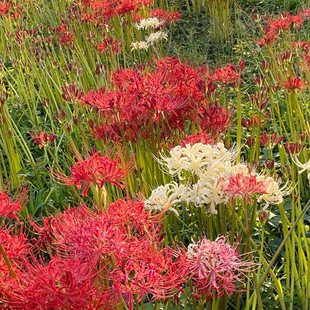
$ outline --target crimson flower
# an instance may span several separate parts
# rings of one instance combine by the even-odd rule
[[[13,234],[11,229],[3,228],[0,231],[0,244],[2,245],[5,252],[11,264],[13,269],[15,269],[15,263],[17,264],[22,258],[29,254],[30,246],[25,235],[21,231],[17,234]],[[2,273],[8,274],[8,270],[7,265],[3,258],[0,254],[0,288],[1,284]]]
[[[262,135],[260,137],[260,141],[263,146],[268,147],[272,149],[272,148],[280,143],[284,138],[284,136],[278,136],[276,132],[273,133],[268,135],[266,131],[264,131]]]
[[[232,116],[230,112],[228,110],[221,106],[217,103],[213,105],[208,104],[208,107],[202,106],[197,114],[197,122],[203,131],[217,135],[222,132],[228,129],[230,125],[231,116]]]
[[[305,87],[305,83],[299,78],[301,77],[297,77],[291,78],[293,77],[288,77],[286,81],[284,83],[284,88],[288,90],[290,93],[292,90],[299,89],[304,89]]]
[[[67,185],[75,185],[79,189],[84,188],[82,195],[86,197],[88,189],[91,183],[94,183],[102,188],[106,182],[108,182],[117,186],[121,189],[123,189],[123,185],[121,183],[127,176],[130,170],[131,163],[127,164],[127,166],[123,169],[121,163],[117,160],[113,160],[107,156],[101,156],[98,151],[90,157],[90,158],[76,162],[73,167],[70,168],[71,172],[71,176],[57,176]]]
[[[52,134],[48,134],[44,131],[43,131],[38,135],[37,135],[34,133],[30,133],[33,139],[33,141],[32,145],[38,144],[39,145],[39,149],[42,149],[42,147],[48,145],[48,144],[53,142],[55,138],[55,134],[51,133]]]
[[[193,145],[197,143],[209,144],[213,145],[215,142],[215,138],[210,135],[202,131],[200,131],[192,135],[187,135],[185,139],[180,143],[183,147],[186,147],[187,144]]]
[[[3,216],[9,217],[13,218],[18,219],[16,213],[18,211],[22,210],[23,208],[20,204],[25,198],[25,194],[26,194],[25,190],[24,190],[21,195],[16,201],[12,202],[7,194],[3,192],[0,192],[0,217]]]
[[[210,80],[215,81],[221,82],[223,86],[227,85],[229,83],[236,83],[240,77],[240,73],[238,73],[233,65],[229,64],[227,64],[226,67],[222,68],[217,68],[214,73],[214,74],[209,76]]]
[[[222,190],[231,198],[232,203],[235,197],[240,198],[246,198],[251,205],[252,202],[251,196],[257,194],[267,194],[267,184],[262,180],[258,180],[256,175],[250,174],[246,175],[238,173],[234,176],[229,177],[228,181],[222,183]]]
[[[4,2],[2,3],[0,3],[0,15],[7,15],[11,10],[11,8],[9,4]]]
[[[190,273],[190,277],[197,291],[193,295],[198,298],[205,294],[207,302],[212,299],[213,292],[217,292],[217,297],[222,297],[225,293],[230,296],[239,289],[235,286],[237,282],[242,283],[242,278],[246,272],[248,272],[253,269],[254,264],[246,261],[237,253],[236,249],[225,243],[225,237],[218,237],[214,242],[204,238],[200,242],[189,244],[187,253]]]
[[[286,144],[285,142],[285,146],[286,152],[290,155],[299,154],[306,146],[306,144],[304,144],[296,142],[287,142]]]

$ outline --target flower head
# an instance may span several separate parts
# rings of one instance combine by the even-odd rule
[[[184,202],[188,202],[187,194],[189,194],[190,190],[187,186],[183,185],[179,185],[175,182],[172,182],[165,185],[160,186],[153,190],[150,197],[144,202],[145,208],[151,212],[155,210],[159,210],[161,211],[169,209],[178,215],[178,212],[173,206],[178,203]]]
[[[242,283],[242,276],[247,272],[253,269],[254,264],[246,261],[237,253],[236,248],[233,248],[224,242],[226,241],[224,237],[218,237],[215,241],[211,241],[205,238],[198,242],[190,244],[187,251],[190,274],[190,276],[197,291],[198,296],[205,294],[208,301],[212,299],[213,292],[217,292],[217,297],[222,297],[225,293],[230,296],[236,291],[238,291],[236,284],[237,282]]]
[[[89,158],[85,160],[81,160],[77,162],[74,166],[70,168],[71,172],[71,176],[58,176],[66,185],[75,185],[79,189],[84,187],[82,195],[86,197],[89,186],[92,182],[101,187],[103,187],[106,182],[108,182],[117,186],[122,189],[124,187],[121,183],[128,174],[130,170],[131,162],[124,168],[122,168],[121,163],[117,160],[113,160],[107,156],[102,156],[97,152]]]
[[[156,17],[150,17],[152,18],[143,19],[138,22],[140,23],[135,24],[135,27],[138,29],[157,28],[161,26],[164,22],[165,21],[161,21]]]
[[[249,174],[241,174],[239,173],[234,176],[229,177],[229,179],[222,183],[222,188],[225,193],[230,197],[232,201],[236,198],[243,198],[247,199],[249,203],[252,203],[252,195],[258,195],[267,194],[267,188],[266,190],[267,184],[262,180],[258,180],[257,175]]]
[[[21,195],[18,199],[13,202],[12,202],[10,198],[6,193],[2,192],[0,192],[0,217],[3,216],[9,217],[13,218],[18,219],[16,213],[17,211],[21,211],[23,208],[21,205],[22,201],[25,199],[25,195],[26,193],[24,189]]]
[[[301,173],[307,170],[308,172],[309,170],[308,176],[309,182],[310,180],[310,159],[309,161],[305,163],[301,163],[297,157],[296,155],[292,157],[293,162],[300,168],[302,169],[298,172]]]

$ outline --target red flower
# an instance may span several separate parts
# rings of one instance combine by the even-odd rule
[[[55,135],[53,133],[49,134],[48,134],[44,131],[42,131],[39,135],[33,134],[35,133],[30,133],[33,139],[33,141],[32,145],[38,144],[40,149],[44,146],[48,145],[48,144],[53,142],[55,138]]]
[[[296,142],[290,142],[292,143],[287,142],[285,145],[286,152],[290,155],[299,154],[306,146],[307,145]]]
[[[213,137],[211,137],[211,135],[206,133],[202,131],[200,131],[191,136],[187,135],[185,139],[180,143],[181,146],[186,147],[187,144],[193,145],[197,143],[209,144],[213,145],[215,142],[215,138]]]
[[[11,8],[9,4],[4,2],[2,3],[0,3],[0,15],[7,15],[11,10]]]
[[[251,196],[258,194],[267,194],[267,184],[261,180],[257,180],[257,175],[246,175],[238,173],[237,175],[229,177],[228,181],[222,183],[222,189],[231,199],[232,203],[236,197],[240,199],[243,198],[247,199],[250,204],[253,202]]]
[[[22,259],[28,255],[31,247],[27,240],[26,236],[21,232],[14,235],[11,230],[3,227],[0,231],[0,243],[3,247],[6,254],[11,264],[13,269],[15,270],[15,264],[18,264]],[[0,288],[1,286],[1,280],[3,273],[8,274],[8,270],[7,265],[3,258],[0,254]],[[1,297],[1,291],[0,294]]]
[[[223,107],[215,103],[212,107],[209,103],[207,107],[204,106],[200,108],[200,112],[199,110],[197,117],[196,115],[196,120],[199,125],[204,132],[208,133],[212,133],[213,135],[217,135],[222,132],[228,129],[230,125],[231,115],[231,113]]]
[[[18,219],[16,213],[18,211],[22,210],[23,208],[20,204],[25,198],[26,192],[24,189],[21,195],[16,201],[12,202],[11,201],[9,196],[5,193],[4,192],[0,192],[0,217],[3,216],[9,217],[13,218]]]
[[[284,138],[283,136],[279,136],[279,138],[276,132],[275,132],[272,134],[268,135],[266,131],[264,131],[262,135],[260,137],[260,142],[261,142],[263,146],[271,148],[271,149],[275,147],[274,146],[278,145]]]
[[[138,244],[135,252],[132,258],[125,260],[121,268],[115,269],[111,274],[111,279],[113,283],[112,290],[117,294],[124,297],[128,304],[130,310],[133,309],[134,300],[141,301],[143,297],[152,294],[155,299],[165,299],[173,296],[183,290],[181,286],[187,280],[188,274],[188,266],[186,253],[182,250],[176,251],[170,248],[165,248],[160,251],[155,251],[151,248],[140,248]]]
[[[219,237],[213,242],[205,238],[199,242],[188,245],[188,251],[187,251],[190,274],[193,283],[197,290],[193,295],[198,298],[205,294],[207,302],[212,299],[213,292],[216,292],[218,298],[222,297],[225,293],[230,296],[239,289],[235,286],[237,282],[242,283],[242,278],[245,273],[251,271],[255,267],[253,263],[245,261],[236,251],[236,247],[234,248],[225,243],[225,237]]]
[[[304,82],[299,78],[301,77],[297,77],[291,78],[293,77],[288,77],[288,78],[284,83],[284,88],[288,90],[290,93],[292,90],[299,89],[304,89],[306,86]]]
[[[154,17],[165,20],[167,24],[168,23],[174,21],[179,21],[181,17],[181,14],[178,12],[168,12],[161,9],[153,9],[155,10],[151,10],[150,15]]]
[[[233,65],[229,64],[227,64],[226,67],[222,68],[217,68],[214,73],[214,74],[209,76],[210,80],[212,81],[216,81],[221,82],[223,86],[227,85],[229,83],[236,83],[240,77],[240,73],[238,73]]]
[[[119,41],[114,40],[111,38],[106,38],[99,44],[95,46],[97,50],[101,53],[105,53],[110,51],[110,50],[115,54],[117,54],[121,52],[121,50],[120,45],[121,45]]]
[[[108,182],[117,186],[122,189],[124,187],[121,183],[128,174],[130,169],[131,163],[127,164],[126,168],[123,168],[118,160],[113,160],[107,156],[102,156],[97,152],[89,158],[85,160],[81,160],[77,162],[74,166],[70,168],[71,172],[71,176],[58,176],[66,185],[75,185],[79,189],[84,187],[82,195],[86,196],[89,187],[91,183],[94,183],[101,187],[103,187],[106,182]]]
[[[94,283],[97,274],[94,270],[94,261],[84,261],[77,259],[66,259],[58,257],[54,257],[46,264],[35,258],[32,254],[31,263],[24,259],[18,274],[18,281],[6,284],[3,301],[9,305],[19,309],[65,309],[69,306],[75,309],[94,309],[95,303],[101,300],[100,295],[105,295],[95,288]]]
[[[67,101],[70,102],[79,102],[83,96],[84,95],[83,91],[75,86],[74,82],[73,82],[66,87],[63,86],[61,87],[63,92],[62,94],[62,98]]]
[[[62,44],[71,43],[74,39],[73,33],[72,35],[70,32],[66,32],[64,33],[60,36],[59,41]]]

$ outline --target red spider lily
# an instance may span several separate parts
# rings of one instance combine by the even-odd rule
[[[261,112],[267,105],[270,99],[269,98],[268,93],[264,90],[260,91],[262,92],[255,92],[254,94],[250,95],[248,93],[248,98],[251,103],[256,105],[259,110],[260,108]]]
[[[299,154],[306,146],[306,144],[302,144],[297,142],[290,142],[292,143],[287,142],[286,144],[285,142],[285,146],[286,152],[290,155]]]
[[[236,83],[239,79],[240,77],[240,73],[237,72],[235,67],[233,65],[229,64],[227,64],[226,67],[222,68],[217,68],[214,73],[214,74],[209,76],[210,80],[212,81],[216,81],[221,82],[223,86],[225,86],[232,83],[232,84]]]
[[[256,43],[261,47],[265,46],[269,46],[273,44],[276,40],[278,36],[278,35],[275,30],[274,32],[273,30],[267,32],[262,39],[258,40],[256,40]]]
[[[97,152],[87,159],[78,161],[74,166],[70,168],[71,172],[71,176],[57,176],[67,185],[75,185],[79,189],[84,188],[82,195],[86,197],[90,184],[93,183],[97,184],[99,187],[103,187],[106,182],[108,182],[117,186],[121,189],[123,189],[123,185],[121,183],[127,176],[129,173],[131,165],[131,161],[125,168],[122,168],[121,163],[117,160],[113,160],[107,156],[102,156]]]
[[[26,196],[26,188],[24,187],[21,192],[19,196],[12,202],[10,198],[6,193],[2,192],[0,192],[0,217],[3,216],[9,217],[17,219],[16,212],[22,210],[23,208],[20,204],[25,200]]]
[[[97,91],[90,91],[83,97],[81,101],[86,104],[95,107],[104,116],[104,120],[101,125],[95,127],[94,133],[97,138],[105,138],[116,135],[129,141],[135,141],[138,136],[148,140],[152,135],[151,131],[157,128],[156,133],[161,136],[169,137],[173,130],[182,130],[184,126],[184,122],[192,117],[192,111],[198,107],[204,98],[204,90],[199,86],[202,80],[200,76],[199,72],[183,64],[178,60],[174,58],[166,58],[161,60],[155,61],[156,69],[147,73],[140,71],[131,69],[121,70],[113,74],[113,83],[115,87],[115,91],[108,91],[101,89]]]
[[[81,98],[82,98],[84,94],[83,91],[75,86],[74,82],[70,84],[69,83],[68,87],[64,87],[64,86],[61,87],[63,92],[62,94],[62,98],[67,101],[70,102],[79,102]]]
[[[74,35],[69,32],[66,32],[62,34],[61,35],[59,38],[60,45],[61,44],[67,44],[73,42],[74,38]]]
[[[17,234],[13,234],[12,229],[2,228],[0,231],[0,243],[2,246],[14,270],[16,269],[16,265],[25,257],[30,253],[31,246],[26,237],[21,231]],[[8,274],[8,270],[7,265],[1,254],[0,257],[0,288],[1,286],[1,282],[2,274]]]
[[[4,294],[3,302],[16,308],[29,309],[67,309],[68,307],[76,309],[94,309],[96,303],[101,300],[100,295],[106,295],[104,291],[101,293],[94,287],[94,280],[98,274],[94,270],[94,265],[92,261],[82,261],[78,259],[65,259],[57,257],[53,257],[48,264],[43,263],[32,256],[30,262],[24,260],[19,276],[18,282],[13,282],[6,284],[5,289],[10,294]]]
[[[188,275],[188,267],[186,254],[183,250],[176,251],[170,248],[166,248],[158,252],[150,248],[141,252],[137,249],[136,255],[123,263],[122,268],[115,269],[111,274],[111,279],[113,283],[112,290],[117,294],[124,297],[128,304],[130,310],[133,310],[134,299],[134,295],[137,302],[141,301],[144,296],[151,294],[153,298],[160,299],[164,299],[173,296],[179,292],[183,291],[182,286],[187,279]]]
[[[300,18],[306,19],[310,18],[310,8],[306,8],[308,9],[301,10],[298,12],[298,16],[302,17]]]
[[[268,135],[266,131],[265,130],[262,135],[260,137],[260,141],[262,145],[271,149],[272,149],[281,142],[284,138],[284,136],[278,136],[276,132],[275,132],[272,134]]]
[[[299,78],[301,77],[297,77],[291,78],[293,77],[288,77],[286,81],[284,83],[284,88],[288,90],[290,93],[292,90],[299,89],[304,89],[306,86],[304,82]]]
[[[267,184],[263,181],[257,180],[257,175],[251,175],[237,174],[237,175],[229,177],[228,181],[222,183],[222,189],[231,199],[231,203],[236,198],[240,199],[245,198],[251,205],[252,201],[251,196],[258,194],[267,194]]]
[[[121,52],[121,45],[119,41],[114,40],[111,38],[106,38],[99,44],[95,46],[97,50],[101,53],[105,53],[111,51],[112,51],[113,54],[117,54]]]
[[[256,115],[254,115],[253,118],[249,118],[249,119],[242,118],[241,122],[243,127],[250,128],[253,126],[258,126],[259,124],[258,116]]]
[[[93,10],[94,14],[94,21],[95,21],[101,16],[102,16],[106,19],[112,18],[113,17],[117,15],[122,15],[126,14],[130,12],[134,12],[142,5],[148,5],[153,2],[150,0],[126,0],[114,1],[116,0],[100,1],[96,0],[90,1],[86,0],[86,1],[83,0],[82,2],[85,6],[90,8]]]
[[[213,145],[215,142],[215,137],[213,137],[209,134],[206,133],[202,131],[200,131],[192,135],[188,136],[187,134],[186,138],[180,143],[181,146],[186,147],[187,144],[193,145],[197,143],[209,144]]]
[[[2,3],[0,3],[0,15],[8,15],[11,10],[11,8],[9,4],[4,2]]]
[[[33,134],[35,133],[30,133],[33,139],[33,141],[32,145],[38,144],[39,145],[39,149],[42,149],[43,146],[46,146],[54,141],[55,137],[54,133],[48,134],[44,131],[42,131],[39,135]]]
[[[236,251],[236,247],[234,248],[225,243],[225,237],[219,237],[213,242],[205,238],[199,242],[189,245],[187,253],[191,280],[197,290],[197,293],[193,295],[199,298],[203,295],[206,295],[206,300],[209,301],[212,299],[213,292],[216,292],[218,298],[222,297],[225,293],[230,296],[239,289],[235,286],[237,282],[242,283],[242,279],[246,273],[252,270],[255,266],[253,263],[245,261]]]
[[[206,108],[205,106],[201,107],[196,117],[196,122],[198,123],[202,130],[208,133],[215,135],[215,136],[222,132],[223,132],[229,128],[230,124],[231,116],[232,116],[230,112],[223,107],[221,106],[216,102],[213,106],[209,104],[208,104]]]
[[[299,49],[297,48],[302,49],[306,51],[309,51],[310,49],[310,44],[308,42],[304,41],[299,41],[295,42],[292,42],[291,44],[293,48],[297,49]]]
[[[167,24],[168,23],[174,21],[179,21],[181,17],[181,14],[178,12],[168,12],[161,9],[153,9],[155,10],[151,10],[150,15],[154,17],[165,20]]]

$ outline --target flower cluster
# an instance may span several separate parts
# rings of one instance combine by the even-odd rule
[[[83,206],[72,208],[60,214],[46,218],[42,227],[34,223],[33,227],[39,236],[36,244],[31,245],[21,233],[18,237],[6,230],[0,230],[0,241],[4,246],[18,278],[14,279],[2,273],[0,277],[1,301],[14,308],[33,309],[37,307],[44,309],[61,309],[69,306],[75,309],[93,309],[99,306],[105,309],[114,309],[120,305],[124,306],[123,299],[127,304],[129,309],[133,309],[134,302],[140,302],[143,297],[152,296],[159,299],[174,296],[182,290],[182,286],[188,278],[187,257],[185,250],[163,247],[162,241],[164,236],[161,232],[161,224],[158,218],[152,218],[148,212],[144,211],[144,205],[140,202],[119,200],[110,205],[107,212],[98,214]],[[32,255],[40,249],[39,245],[49,249],[50,256],[48,260]],[[5,265],[0,257],[0,271]]]
[[[193,111],[199,107],[204,99],[205,90],[200,87],[202,77],[199,71],[189,66],[182,63],[177,59],[172,57],[167,57],[163,59],[155,61],[156,68],[146,73],[141,70],[123,69],[113,74],[113,86],[114,90],[108,90],[100,89],[96,91],[91,90],[81,98],[81,102],[98,110],[98,122],[92,129],[96,138],[106,141],[112,141],[125,139],[134,142],[140,137],[145,140],[151,138],[151,131],[156,132],[164,141],[177,131],[183,132],[185,122],[192,119],[194,114]],[[210,111],[201,111],[198,121],[198,123],[209,125],[204,116]],[[218,109],[212,112],[213,117],[218,116],[224,112],[222,109]],[[221,123],[220,127],[227,127],[228,122],[225,116],[225,126]]]
[[[274,43],[278,37],[280,32],[283,31],[288,31],[292,26],[296,27],[300,27],[304,22],[305,18],[301,12],[297,15],[292,15],[289,13],[282,13],[280,17],[281,18],[273,19],[267,19],[267,24],[265,28],[265,32],[263,37],[259,40],[257,40],[257,44],[260,46],[265,46],[270,45]]]
[[[244,164],[235,164],[236,151],[226,149],[223,143],[219,142],[215,144],[206,144],[200,143],[181,145],[170,150],[170,156],[161,155],[161,158],[157,160],[164,168],[167,173],[173,176],[177,176],[180,181],[186,180],[187,184],[183,184],[179,185],[175,182],[169,183],[153,190],[151,195],[145,202],[145,207],[149,210],[154,211],[159,210],[163,212],[169,209],[178,214],[177,206],[183,203],[187,204],[191,203],[198,207],[209,206],[208,212],[212,214],[217,214],[216,206],[222,203],[226,203],[230,200],[232,204],[235,198],[241,199],[245,199],[251,204],[254,196],[258,202],[265,202],[264,210],[271,204],[279,204],[283,202],[283,196],[289,195],[290,191],[287,184],[281,187],[280,186],[281,181],[277,181],[272,177],[257,173]]]

